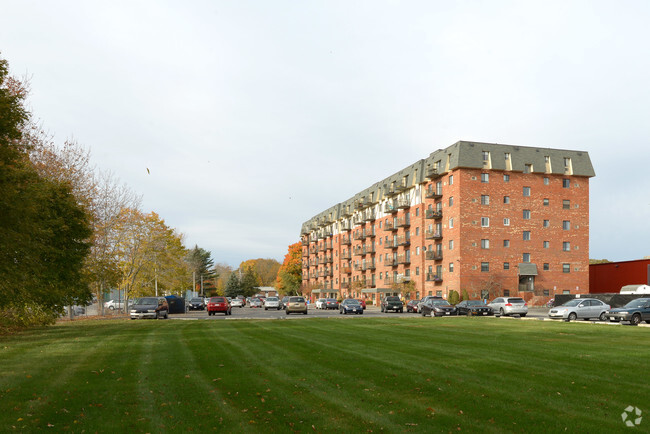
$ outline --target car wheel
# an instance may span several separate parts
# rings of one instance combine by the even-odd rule
[[[288,310],[285,312],[287,316],[289,315],[289,311]]]
[[[499,312],[500,314],[500,316],[505,316],[505,313],[503,308],[500,308]]]
[[[421,312],[421,314],[424,318],[426,316],[424,312]]]
[[[471,316],[471,311],[468,310],[466,313],[466,316]]]
[[[304,311],[303,314],[306,315],[309,313],[306,311]]]
[[[638,325],[641,321],[641,316],[638,314],[634,314],[631,319],[630,322],[631,325]]]
[[[571,312],[568,317],[568,320],[571,321],[575,321],[577,318],[577,314],[575,312]]]
[[[363,310],[358,313],[361,315],[363,315],[364,311],[363,313]]]
[[[606,312],[602,312],[599,317],[599,320],[602,321],[606,321],[607,319]]]
[[[525,314],[520,314],[520,317],[526,317],[527,314],[523,313]]]
[[[164,319],[168,319],[168,312],[165,312]]]
[[[115,310],[115,307],[113,306],[109,306],[110,311],[111,310]]]
[[[400,308],[399,313],[403,313],[403,309],[401,309]]]

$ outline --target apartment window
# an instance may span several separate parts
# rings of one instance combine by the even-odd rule
[[[504,262],[503,265],[503,269],[505,270],[509,270],[510,268],[509,262]]]
[[[481,262],[481,272],[489,272],[489,262]]]
[[[503,247],[510,247],[510,240],[503,240]]]
[[[505,204],[509,204],[510,202],[510,197],[508,196],[504,196],[503,199],[503,203]]]
[[[489,181],[489,174],[487,173],[482,173],[481,176],[481,182],[484,183],[488,183]]]
[[[522,262],[526,263],[530,263],[530,253],[523,253],[522,258]]]
[[[503,176],[504,182],[509,182],[510,180],[510,175],[508,174],[504,174]]]
[[[570,209],[570,200],[563,200],[563,204],[562,208],[565,209]]]
[[[570,188],[570,180],[565,178],[562,181],[563,188]]]
[[[525,197],[529,197],[531,195],[531,191],[530,187],[523,187],[523,196]]]
[[[449,262],[449,266],[448,268],[450,273],[453,272],[454,272],[454,264],[452,261],[450,264]]]
[[[416,256],[419,256],[420,254],[420,248],[418,245],[416,248]]]
[[[450,218],[449,221],[449,228],[453,228],[454,226],[453,227],[454,223],[453,218]]]
[[[564,220],[563,223],[563,230],[570,230],[570,221],[566,220]]]
[[[416,212],[415,213],[416,217],[419,216],[419,208],[416,208]]]
[[[489,217],[482,217],[481,220],[481,227],[489,227]]]
[[[482,158],[483,162],[488,162],[490,157],[489,151],[482,151]]]
[[[545,290],[547,289],[543,290],[543,296],[548,297],[550,294],[550,290]]]
[[[544,177],[543,179],[544,185],[549,185],[550,181],[548,177]]]
[[[454,244],[454,240],[450,240],[449,243],[449,250],[453,250]]]
[[[544,219],[546,220],[543,220],[543,227],[546,228],[550,227],[550,221],[548,219]]]
[[[453,175],[450,175],[449,178],[449,185],[453,185]]]
[[[416,267],[415,271],[415,275],[418,276],[420,275],[420,271],[419,267]]]
[[[549,200],[548,198],[544,198],[543,201],[543,206],[549,206]]]
[[[563,273],[570,273],[570,264],[562,264],[562,267]]]
[[[419,227],[416,227],[416,230],[415,233],[417,237],[419,234]]]
[[[453,196],[450,196],[449,199],[449,205],[450,207],[453,206],[454,199]]]
[[[531,214],[530,210],[523,210],[523,219],[527,220],[531,218]]]
[[[570,251],[570,242],[565,242],[567,241],[563,242],[563,251]]]
[[[531,235],[530,231],[523,231],[523,240],[525,241],[529,241],[531,239]]]
[[[482,239],[481,242],[481,248],[484,249],[489,249],[489,239]]]
[[[532,164],[525,164],[524,167],[524,173],[526,173],[527,174],[532,172]]]
[[[504,218],[503,221],[504,226],[509,226],[510,224],[510,219],[508,218]]]
[[[550,242],[548,241],[543,241],[543,248],[548,249],[550,246]]]
[[[543,266],[543,270],[545,271],[549,271],[550,269],[550,264],[548,263],[544,263]]]
[[[510,295],[510,290],[504,290],[503,293],[504,297],[509,297]]]
[[[489,205],[489,195],[481,195],[481,204],[484,205]]]

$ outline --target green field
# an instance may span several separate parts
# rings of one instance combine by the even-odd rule
[[[246,321],[77,321],[0,339],[0,431],[143,432],[227,431],[240,432],[315,432],[330,431],[449,432],[458,430],[476,432],[609,432],[650,430],[650,387],[646,368],[650,355],[650,329],[572,323],[508,320],[492,318],[429,318],[399,316],[379,319],[362,318]],[[640,408],[648,419],[636,428],[625,428],[620,415],[629,404]]]

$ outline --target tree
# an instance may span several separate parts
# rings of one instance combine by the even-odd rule
[[[225,287],[225,295],[229,297],[235,297],[241,294],[241,291],[239,279],[236,273],[232,272],[229,277]]]
[[[245,296],[253,296],[257,292],[257,288],[259,285],[259,277],[256,272],[254,268],[250,267],[245,267],[242,274],[240,282],[240,289],[241,293]]]
[[[240,270],[249,267],[255,270],[255,272],[259,278],[259,286],[272,286],[276,280],[278,271],[281,265],[280,263],[273,259],[260,259],[253,259],[245,261],[240,265]]]
[[[280,293],[288,295],[298,295],[302,282],[302,260],[301,262],[302,250],[301,243],[299,242],[288,246],[288,252],[285,256],[283,263],[279,269],[276,282],[276,288]]]
[[[218,277],[215,273],[216,270],[213,268],[213,260],[210,252],[195,245],[195,247],[189,251],[186,260],[188,262],[190,270],[196,280],[196,285],[198,286],[198,290],[202,289],[201,285],[202,281],[204,285],[208,283],[205,279],[214,279]],[[216,288],[216,282],[209,283],[210,291]],[[197,291],[197,287],[192,289]]]

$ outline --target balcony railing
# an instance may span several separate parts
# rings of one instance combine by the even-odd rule
[[[309,240],[307,238],[303,238],[301,241],[302,246],[308,246],[309,244]]]
[[[331,250],[333,249],[333,245],[332,242],[327,243],[326,241],[325,245],[325,249],[327,250]]]
[[[401,227],[409,227],[410,225],[410,219],[405,217],[403,217],[397,219],[396,225],[398,228]]]
[[[325,244],[320,244],[318,247],[318,251],[320,252],[324,252],[326,249]]]
[[[403,236],[399,236],[401,237],[398,237],[397,242],[398,246],[406,246],[410,245],[410,237]]]
[[[362,247],[360,246],[358,246],[353,249],[353,255],[356,256],[360,256],[365,254]]]
[[[349,236],[345,236],[341,238],[341,245],[351,245],[351,238]]]
[[[375,263],[366,263],[365,265],[364,263],[362,267],[363,271],[370,270],[375,270],[376,268]]]
[[[320,272],[320,277],[332,277],[333,275],[333,271],[330,269],[325,269]]]
[[[425,218],[428,219],[438,219],[442,218],[442,210],[426,210],[425,214]]]
[[[426,281],[441,282],[443,281],[442,276],[434,273],[427,273],[426,276]]]
[[[397,263],[400,264],[410,264],[410,256],[404,255],[399,255],[397,259]]]
[[[350,260],[351,258],[351,253],[348,251],[346,251],[341,254],[341,259],[344,260]]]
[[[442,197],[442,191],[443,190],[439,189],[430,188],[425,191],[425,197],[429,199],[438,199]]]
[[[374,238],[376,236],[374,232],[375,231],[370,229],[364,232],[366,238]]]
[[[331,257],[325,257],[323,261],[323,263],[333,263],[333,258]]]
[[[427,251],[426,254],[426,259],[429,260],[441,260],[443,259],[443,255],[441,251]]]
[[[384,226],[384,230],[389,231],[395,231],[398,229],[396,224],[392,221],[387,221]]]
[[[364,249],[364,254],[372,254],[376,253],[376,249],[375,246],[371,245],[365,245],[363,251]]]
[[[390,239],[385,241],[384,246],[387,248],[397,248],[398,246],[397,240],[393,239]]]
[[[425,172],[425,177],[429,179],[433,179],[437,178],[442,175],[438,170],[436,167],[430,166],[432,167],[428,167]]]
[[[396,213],[398,210],[397,204],[395,200],[393,200],[388,202],[387,202],[384,207],[384,211],[387,213]]]
[[[428,239],[442,239],[442,236],[441,232],[433,230],[433,231],[428,230],[426,231],[425,232],[425,238]]]
[[[303,257],[308,257],[309,255],[309,249],[303,249],[302,254]]]
[[[318,247],[315,245],[314,245],[309,248],[310,255],[311,254],[317,254],[318,252]]]
[[[340,225],[341,232],[342,231],[347,231],[351,229],[351,226],[349,220],[344,220]]]
[[[351,274],[352,270],[352,268],[348,266],[344,266],[346,267],[341,267],[341,272],[344,274]]]
[[[364,240],[365,238],[365,236],[364,231],[358,231],[360,232],[356,232],[353,236],[354,240],[360,241],[358,240]]]
[[[344,289],[349,289],[350,287],[350,283],[348,282],[342,282],[341,284],[341,288]]]
[[[397,201],[397,208],[402,209],[409,208],[411,205],[410,200],[408,194],[407,196]]]
[[[398,260],[395,258],[390,258],[386,260],[385,259],[384,265],[387,266],[394,267],[398,265]]]
[[[374,209],[370,210],[371,209],[364,211],[364,219],[366,222],[370,221],[374,221],[376,218],[376,212]]]

